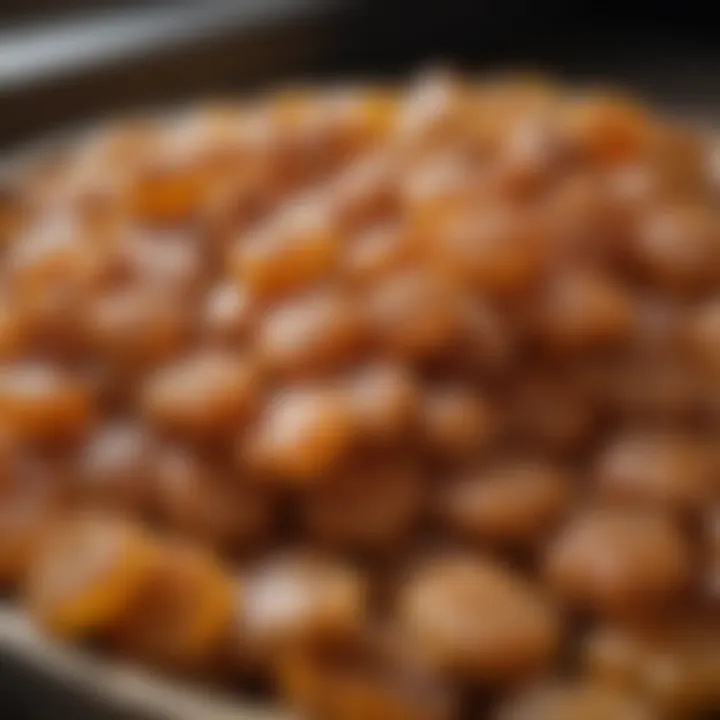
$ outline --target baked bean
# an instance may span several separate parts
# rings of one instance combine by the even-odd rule
[[[548,185],[552,182],[566,163],[567,143],[556,120],[547,111],[537,110],[539,112],[514,120],[505,137],[500,140],[498,179],[500,186],[513,197],[520,198],[534,197],[543,192]]]
[[[301,201],[296,207],[267,227],[260,228],[248,236],[241,237],[231,253],[230,264],[238,279],[260,296],[274,296],[307,286],[330,272],[335,264],[337,245],[336,231],[322,210]]]
[[[530,548],[547,539],[567,512],[572,498],[571,489],[567,475],[562,469],[542,461],[524,460],[491,463],[487,466],[480,465],[442,489],[440,512],[443,522],[464,537],[493,545]]]
[[[648,142],[647,119],[643,111],[630,101],[623,98],[616,98],[597,96],[589,96],[569,105],[563,119],[564,128],[570,140],[576,148],[594,162],[612,164],[637,158],[643,151]]]
[[[11,298],[24,338],[23,353],[18,353],[17,357],[30,355],[47,360],[62,362],[73,362],[81,358],[88,350],[88,340],[85,325],[87,308],[92,303],[93,297],[82,292],[76,285],[64,286],[54,283],[48,283],[40,286],[36,291],[14,294]]]
[[[641,209],[646,210],[670,191],[665,178],[661,177],[648,162],[632,162],[611,169],[605,176],[606,186],[609,192],[616,201],[630,211]]]
[[[402,229],[396,226],[387,224],[371,227],[354,238],[347,248],[343,260],[343,268],[351,282],[366,285],[371,284],[391,274],[401,268],[412,258],[412,251],[408,239]]]
[[[708,443],[698,438],[679,435],[674,432],[655,432],[623,436],[614,441],[599,458],[597,471],[600,493],[612,500],[646,506],[654,504],[674,510],[701,509],[717,492],[720,480]]]
[[[75,440],[83,436],[93,418],[93,400],[88,389],[81,380],[55,366],[37,363],[6,366],[0,370],[0,407],[9,426],[21,436],[34,440],[47,441]]]
[[[281,161],[286,174],[286,182],[291,186],[312,181],[334,167],[345,150],[338,103],[333,102],[333,98],[306,92],[298,88],[292,88],[268,99],[267,111],[269,116],[268,120],[276,129],[278,142],[282,149]]]
[[[212,352],[189,357],[162,368],[149,378],[143,394],[144,407],[151,421],[161,428],[184,435],[206,437],[224,431],[232,433],[248,416],[256,403],[260,380],[256,366],[246,358],[223,353]]]
[[[157,471],[155,495],[156,509],[161,521],[183,537],[193,539],[224,553],[241,553],[257,546],[265,537],[271,526],[273,511],[271,498],[260,488],[247,480],[223,471],[210,461],[182,450],[167,449],[156,458]]]
[[[433,260],[446,268],[451,277],[466,281],[472,288],[487,292],[504,294],[522,291],[535,279],[542,266],[541,248],[542,238],[538,236],[538,224],[532,222],[532,218],[512,207],[493,206],[487,207],[481,205],[470,213],[453,215],[435,230],[436,236],[431,251]]]
[[[419,390],[416,380],[401,364],[378,364],[366,367],[350,378],[346,392],[351,410],[362,433],[374,440],[392,441],[406,432],[412,424],[420,405]]]
[[[183,165],[182,158],[164,158],[162,162],[140,169],[130,183],[126,193],[129,212],[143,222],[162,224],[176,224],[186,220],[197,211],[207,191],[207,178],[201,169]]]
[[[486,401],[475,393],[466,391],[462,388],[445,387],[430,390],[424,399],[422,409],[422,427],[430,448],[441,454],[453,457],[473,452],[482,448],[488,443],[492,429],[492,413]]]
[[[350,164],[329,190],[331,205],[341,227],[351,230],[357,230],[380,223],[395,216],[400,201],[398,180],[393,156],[384,151],[375,151]]]
[[[153,562],[154,545],[142,530],[127,523],[108,517],[87,515],[59,524],[44,540],[30,567],[27,591],[27,599],[35,619],[51,632],[68,637],[86,636],[107,631],[115,624],[130,605],[146,578]]]
[[[124,163],[132,165],[142,159],[157,141],[160,130],[156,122],[148,118],[133,118],[121,124],[110,124],[98,129],[88,137],[84,145],[77,150],[76,163],[80,166],[86,166],[105,168],[112,166],[120,167]]]
[[[0,480],[0,584],[7,587],[15,586],[23,581],[39,548],[54,524],[63,514],[67,491],[67,478],[62,476],[67,472],[61,465],[28,457],[11,441],[3,448],[2,469]]]
[[[277,661],[283,653],[295,647],[320,641],[336,641],[349,640],[356,636],[363,622],[366,605],[366,584],[362,576],[348,566],[314,555],[295,553],[270,557],[263,561],[245,577],[242,595],[242,612],[244,633],[251,657],[262,663]]]
[[[332,389],[321,388],[317,389],[295,389],[280,394],[269,402],[258,422],[247,437],[240,437],[238,455],[241,462],[248,462],[260,472],[279,477],[282,481],[302,484],[313,483],[322,478],[348,451],[354,440],[357,429],[353,415],[347,403],[340,393]]]
[[[145,427],[124,422],[116,422],[100,428],[89,437],[79,462],[77,488],[81,502],[87,502],[94,506],[103,506],[112,510],[141,514],[148,511],[152,502],[152,488],[155,478],[156,451],[155,442]]]
[[[495,684],[513,681],[537,672],[552,661],[559,638],[559,627],[557,615],[532,586],[509,570],[482,559],[471,560],[450,557],[441,558],[417,571],[401,589],[398,604],[399,619],[417,647],[417,652],[433,666],[452,675],[471,679],[477,682]]]
[[[452,138],[461,127],[466,115],[469,98],[463,83],[447,72],[433,70],[420,75],[410,87],[405,96],[399,101],[393,132],[395,141],[410,152],[423,150],[441,145]]]
[[[220,344],[234,344],[246,339],[255,319],[255,309],[253,301],[248,292],[231,282],[221,282],[212,288],[206,298],[201,317],[202,329],[210,341],[216,341]]]
[[[17,239],[9,249],[6,261],[11,272],[11,281],[21,293],[40,292],[49,286],[60,287],[69,291],[72,287],[78,292],[89,289],[102,278],[105,267],[103,255],[99,247],[88,240],[72,214],[57,214],[44,218]]]
[[[712,155],[712,146],[708,139],[686,123],[673,121],[654,128],[650,138],[652,146],[651,159],[653,168],[659,179],[667,182],[667,191],[677,197],[708,196],[711,182],[708,176],[708,160]]]
[[[673,207],[669,206],[650,216],[639,231],[635,249],[636,261],[649,278],[661,286],[682,292],[700,292],[714,287],[720,277],[720,236],[716,219],[710,210],[702,207],[686,206]]]
[[[204,287],[208,270],[212,268],[210,253],[211,249],[203,249],[193,242],[192,236],[179,233],[141,232],[127,231],[129,236],[118,241],[112,255],[114,266],[113,271],[119,280],[144,286],[149,285],[164,292],[173,292],[187,298],[198,294]]]
[[[355,358],[363,340],[363,324],[361,314],[350,299],[337,293],[325,293],[294,300],[290,303],[271,311],[260,327],[257,342],[259,351],[269,368],[284,376],[309,375],[327,372]]]
[[[457,292],[446,280],[420,270],[407,270],[385,279],[372,288],[367,299],[369,320],[377,335],[378,343],[400,358],[420,358],[435,354],[451,345],[456,338],[463,319],[462,313],[464,309]]]
[[[400,183],[400,190],[403,212],[410,230],[408,234],[413,239],[430,240],[436,231],[457,212],[474,206],[485,190],[488,183],[486,179],[468,159],[466,155],[457,151],[457,147],[444,151],[431,152],[409,160],[403,168]]]
[[[598,262],[606,264],[617,256],[622,256],[623,240],[629,232],[625,202],[611,199],[612,185],[596,175],[585,173],[572,173],[560,178],[540,203],[540,218],[546,229],[544,234],[550,261],[561,262],[571,261],[593,266]]]
[[[540,331],[549,346],[563,350],[595,348],[616,344],[628,338],[633,331],[634,319],[632,300],[622,287],[597,276],[577,274],[562,276],[554,279],[543,302],[539,320]]]
[[[111,291],[95,299],[88,309],[86,322],[89,341],[98,354],[111,360],[115,365],[127,367],[152,365],[167,360],[180,353],[186,347],[190,337],[190,320],[187,309],[178,298],[145,288]]]
[[[378,86],[362,90],[355,89],[349,93],[349,97],[345,101],[343,119],[352,128],[352,132],[368,143],[385,137],[391,128],[397,105],[397,92],[395,88],[387,86]]]
[[[686,585],[692,571],[691,551],[677,528],[663,516],[641,511],[622,511],[596,510],[577,517],[570,521],[549,549],[547,557],[547,574],[551,583],[568,602],[605,614],[648,612],[676,598]]]
[[[142,661],[171,667],[194,668],[206,662],[229,623],[232,605],[232,579],[213,556],[199,549],[179,544],[160,544],[141,586],[112,629],[110,641],[123,655]]]

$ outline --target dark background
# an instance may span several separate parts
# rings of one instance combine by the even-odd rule
[[[279,3],[259,0],[176,2],[160,0],[141,2],[109,0],[0,0],[0,147],[33,138],[58,128],[122,110],[158,106],[203,96],[233,93],[265,82],[333,75],[402,74],[435,60],[448,60],[469,68],[506,67],[539,70],[560,76],[628,84],[653,100],[704,116],[715,116],[720,95],[720,47],[717,42],[718,12],[710,1],[654,2],[647,0],[566,1],[498,0],[298,0]],[[80,71],[67,72],[60,63],[48,62],[47,72],[20,83],[4,83],[2,73],[4,48],[3,38],[32,34],[33,23],[41,22],[46,28],[65,18],[84,19],[98,15],[109,25],[126,15],[159,10],[189,27],[169,29],[118,58],[104,58],[101,52]],[[198,16],[209,23],[217,16],[216,27],[196,28]],[[91,29],[78,37],[80,48]]]

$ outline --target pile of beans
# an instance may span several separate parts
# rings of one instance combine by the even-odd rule
[[[430,73],[407,86],[292,89],[242,104],[207,107],[172,118],[129,120],[16,174],[0,193],[0,577],[47,632],[185,676],[277,693],[303,716],[320,720],[639,720],[695,718],[720,706],[720,153],[711,135],[659,117],[623,95],[561,89],[539,81],[475,80]]]

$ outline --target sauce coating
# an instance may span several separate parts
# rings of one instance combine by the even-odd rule
[[[718,707],[718,602],[720,598],[720,227],[717,141],[701,130],[664,119],[623,94],[568,90],[535,80],[478,80],[439,73],[423,75],[408,86],[301,88],[103,129],[51,164],[20,173],[0,189],[0,584],[23,595],[31,615],[45,631],[171,671],[271,687],[302,715],[321,720],[457,720],[465,717],[542,720],[695,718]]]

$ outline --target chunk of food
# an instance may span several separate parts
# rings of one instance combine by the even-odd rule
[[[471,560],[450,557],[438,559],[417,571],[402,588],[398,602],[399,620],[416,646],[418,654],[432,667],[456,677],[483,684],[496,685],[515,681],[533,675],[552,663],[560,638],[560,623],[557,613],[531,584],[511,571],[486,560]]]
[[[243,555],[257,548],[267,539],[274,520],[273,497],[259,484],[221,467],[210,459],[175,448],[167,448],[156,459],[156,473],[151,491],[153,495],[156,517],[167,529],[229,556]]]
[[[135,594],[131,604],[125,607],[122,615],[113,626],[110,641],[123,654],[140,661],[181,668],[196,668],[206,662],[229,625],[232,606],[232,578],[210,553],[181,544],[161,544],[139,590]]]
[[[647,506],[656,505],[670,510],[683,511],[702,509],[716,494],[720,486],[720,470],[715,461],[710,441],[697,436],[658,431],[621,437],[611,443],[604,454],[600,454],[597,473],[600,492],[608,499],[623,503]]]
[[[310,286],[316,281],[331,273],[335,263],[338,247],[337,232],[323,208],[310,201],[303,201],[288,210],[277,222],[258,229],[250,235],[239,238],[230,258],[230,268],[239,281],[245,284],[261,297],[274,297]]]
[[[284,376],[303,376],[323,374],[356,359],[364,338],[362,315],[351,299],[336,293],[324,293],[293,301],[270,312],[260,327],[258,342],[260,353],[270,369]]]
[[[153,502],[153,486],[155,482],[157,453],[156,441],[147,428],[140,424],[114,422],[100,427],[89,437],[80,457],[75,487],[81,503],[94,507],[103,507],[111,511],[143,514],[149,511]]]
[[[561,469],[541,461],[513,460],[477,467],[442,489],[440,515],[444,523],[463,537],[501,547],[533,549],[549,539],[571,506],[572,490],[567,474]]]
[[[0,590],[26,589],[28,613],[49,633],[165,670],[281,697],[295,715],[314,720],[694,720],[720,705],[716,630],[720,595],[720,143],[711,131],[661,116],[623,93],[566,89],[535,77],[481,79],[440,70],[408,84],[286,88],[243,102],[225,102],[153,118],[115,123],[71,147],[3,173],[0,186]]]
[[[430,389],[423,401],[421,422],[428,445],[439,454],[454,457],[475,452],[487,445],[491,436],[493,420],[492,411],[485,400],[474,392],[461,388],[444,387]]]
[[[54,525],[65,515],[69,486],[67,469],[63,464],[37,460],[18,450],[11,440],[10,447],[3,448],[0,473],[0,585],[7,589],[22,586],[39,550],[43,546],[46,537],[54,531]]]
[[[71,638],[102,634],[114,626],[133,601],[147,577],[154,560],[155,547],[152,540],[141,528],[108,516],[93,515],[81,517],[60,525],[47,537],[38,551],[30,567],[27,589],[27,599],[32,615],[41,626],[54,633]]]
[[[293,389],[279,395],[269,403],[248,438],[241,438],[238,454],[241,462],[247,462],[259,472],[286,482],[305,484],[316,482],[326,474],[345,456],[353,441],[357,430],[355,420],[342,394],[331,388],[310,388],[306,389]]]
[[[145,388],[143,401],[149,420],[161,429],[191,437],[206,436],[225,431],[230,433],[246,420],[254,408],[260,387],[260,377],[256,366],[245,358],[232,355],[212,352],[194,356],[160,369],[150,377]]]
[[[690,546],[674,523],[663,515],[639,511],[595,510],[571,519],[547,551],[547,571],[549,580],[561,595],[571,603],[602,614],[647,613],[678,598],[692,576],[693,560]]]
[[[344,563],[338,563],[324,557],[300,552],[266,558],[244,578],[241,597],[240,619],[241,631],[251,657],[260,663],[275,662],[287,651],[317,642],[328,641],[342,641],[354,638],[362,627],[367,607],[367,587],[363,576]]]
[[[93,418],[93,399],[89,389],[80,378],[47,364],[20,364],[0,369],[0,408],[8,425],[18,434],[32,441],[73,441],[83,436]]]

